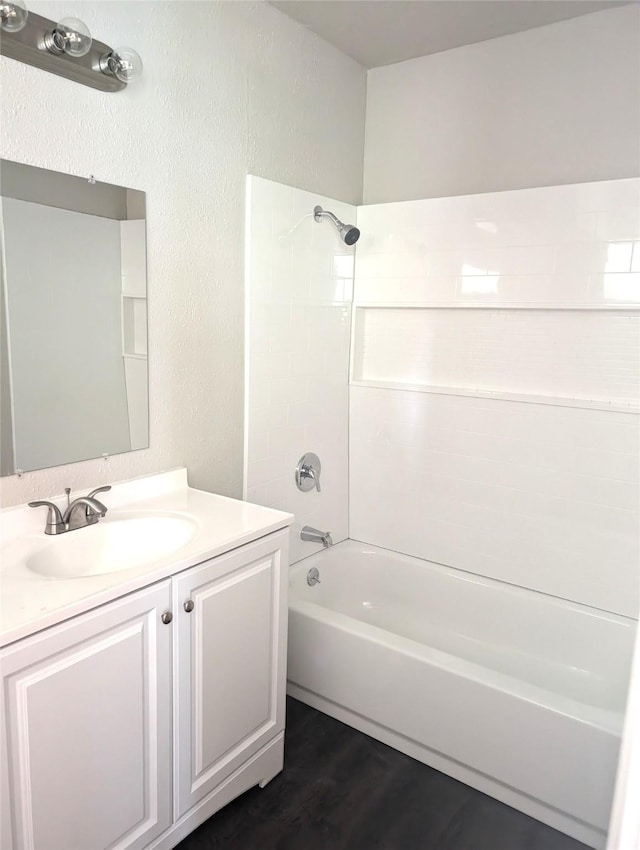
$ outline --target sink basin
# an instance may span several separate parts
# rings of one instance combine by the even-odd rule
[[[198,523],[187,516],[164,513],[152,515],[130,514],[104,519],[93,525],[49,538],[41,547],[26,556],[24,563],[29,570],[42,576],[57,579],[93,576],[130,569],[157,561],[178,550],[190,541],[199,529]]]

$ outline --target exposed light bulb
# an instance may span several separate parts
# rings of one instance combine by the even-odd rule
[[[0,2],[0,26],[3,31],[10,32],[19,32],[24,28],[27,22],[28,14],[27,8],[24,0],[11,0],[11,2]]]
[[[92,38],[89,29],[80,19],[70,17],[59,20],[52,32],[45,35],[45,44],[50,51],[59,54],[65,53],[72,57],[81,57],[87,54],[91,48]]]
[[[102,57],[100,61],[100,68],[105,73],[111,74],[124,83],[128,83],[139,78],[142,74],[143,66],[142,59],[136,51],[128,47],[119,47]]]

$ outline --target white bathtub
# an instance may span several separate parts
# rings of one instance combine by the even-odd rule
[[[594,847],[605,847],[636,621],[349,540],[296,564],[291,571],[288,678],[290,694],[406,753]],[[321,583],[310,588],[305,581],[309,568],[318,567]]]

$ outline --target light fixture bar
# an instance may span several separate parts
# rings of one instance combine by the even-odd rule
[[[94,40],[88,53],[83,56],[71,58],[65,54],[57,55],[48,50],[45,40],[47,35],[56,26],[56,22],[29,11],[26,25],[19,32],[8,32],[4,31],[0,33],[0,54],[99,90],[107,92],[113,92],[125,89],[127,84],[111,74],[104,73],[101,67],[101,59],[112,52],[112,48],[101,42]]]

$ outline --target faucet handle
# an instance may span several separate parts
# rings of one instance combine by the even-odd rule
[[[64,532],[66,527],[59,509],[54,503],[47,501],[36,501],[28,503],[29,507],[47,506],[48,510],[47,520],[44,533],[47,534],[52,535]]]
[[[104,516],[107,512],[107,508],[95,498],[96,493],[107,493],[111,488],[111,484],[105,484],[105,487],[96,487],[96,489],[91,491],[87,497],[87,501],[91,501],[95,502],[95,508],[90,505],[86,505],[84,513],[88,524],[90,525],[95,522],[97,522],[99,517]]]
[[[321,492],[319,473],[317,473],[313,466],[303,464],[301,468],[300,474],[300,478],[303,479],[308,478],[313,482],[315,487],[318,492]]]
[[[299,461],[295,471],[295,479],[297,487],[303,492],[307,492],[315,488],[319,492],[321,492],[320,480],[321,464],[319,457],[314,453],[305,453]]]
[[[99,493],[103,492],[107,492],[111,490],[111,485],[106,485],[97,488],[93,490],[88,494],[87,498],[93,498]]]
[[[100,512],[97,511],[89,505],[86,506],[85,514],[88,522],[93,523],[97,521],[100,516],[104,516],[107,512],[107,508],[102,503],[95,499],[96,494],[111,491],[111,485],[106,485],[97,488],[90,492],[86,498],[95,500],[97,505],[101,508]]]

